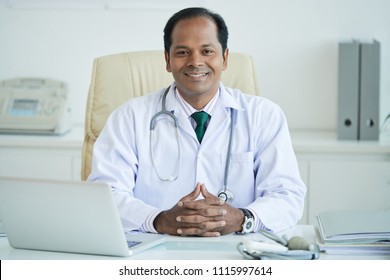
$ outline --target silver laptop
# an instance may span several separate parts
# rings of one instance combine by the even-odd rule
[[[103,183],[97,183],[87,182],[22,179],[6,177],[0,177],[0,215],[9,243],[14,248],[76,253],[118,256],[128,256],[150,248],[164,242],[164,236],[156,234],[135,234],[125,235],[122,226],[116,206],[109,186]]]

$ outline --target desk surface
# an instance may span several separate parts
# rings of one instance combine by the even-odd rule
[[[236,247],[238,243],[244,236],[233,234],[215,238],[185,237],[167,236],[166,242],[148,250],[127,258],[120,258],[105,256],[52,252],[15,249],[10,246],[6,237],[0,237],[0,259],[39,260],[48,260],[52,259],[59,260],[92,260],[113,259],[158,260],[243,260],[244,258],[238,251]],[[291,236],[296,235],[300,235],[311,241],[316,239],[316,233],[313,226],[304,225],[300,225],[285,232]],[[371,255],[335,255],[321,254],[320,259],[333,259],[331,260],[344,259],[350,260],[359,259],[390,259],[390,255],[383,256]],[[256,237],[257,234],[253,234],[252,237]]]

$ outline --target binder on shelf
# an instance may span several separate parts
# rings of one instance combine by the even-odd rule
[[[359,139],[362,140],[379,140],[379,99],[380,65],[380,45],[378,41],[374,41],[371,43],[361,43],[361,58],[360,100]]]
[[[339,44],[339,54],[338,77],[338,138],[341,140],[358,140],[359,122],[359,91],[360,69],[360,44],[356,40],[351,42],[344,42]]]
[[[380,43],[374,39],[372,42],[361,42],[357,41],[343,42],[339,43],[338,87],[338,122],[337,127],[338,139],[343,140],[379,140],[379,97],[380,87],[379,83],[380,77]]]

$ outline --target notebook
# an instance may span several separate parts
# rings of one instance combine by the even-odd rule
[[[142,233],[125,235],[110,187],[104,183],[96,183],[81,181],[63,181],[28,179],[24,179],[5,177],[0,177],[0,216],[9,242],[12,247],[19,249],[28,249],[63,252],[117,256],[129,256],[140,252],[162,243],[165,239],[163,235]]]
[[[365,242],[390,241],[390,210],[373,210],[369,211],[359,210],[339,210],[335,211],[331,211],[321,212],[317,217],[321,237],[324,242]]]
[[[363,255],[390,255],[390,210],[337,210],[331,211],[321,212],[317,217],[320,235],[320,239],[318,243],[320,250],[330,254],[343,254],[352,255],[356,254]]]

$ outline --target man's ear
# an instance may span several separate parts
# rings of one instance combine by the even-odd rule
[[[170,61],[169,52],[168,54],[165,50],[164,53],[166,64],[166,70],[169,72],[171,72]]]
[[[222,70],[226,70],[228,65],[228,60],[229,50],[230,49],[226,48],[224,53],[223,56],[223,61],[224,59],[223,63],[223,67]]]

